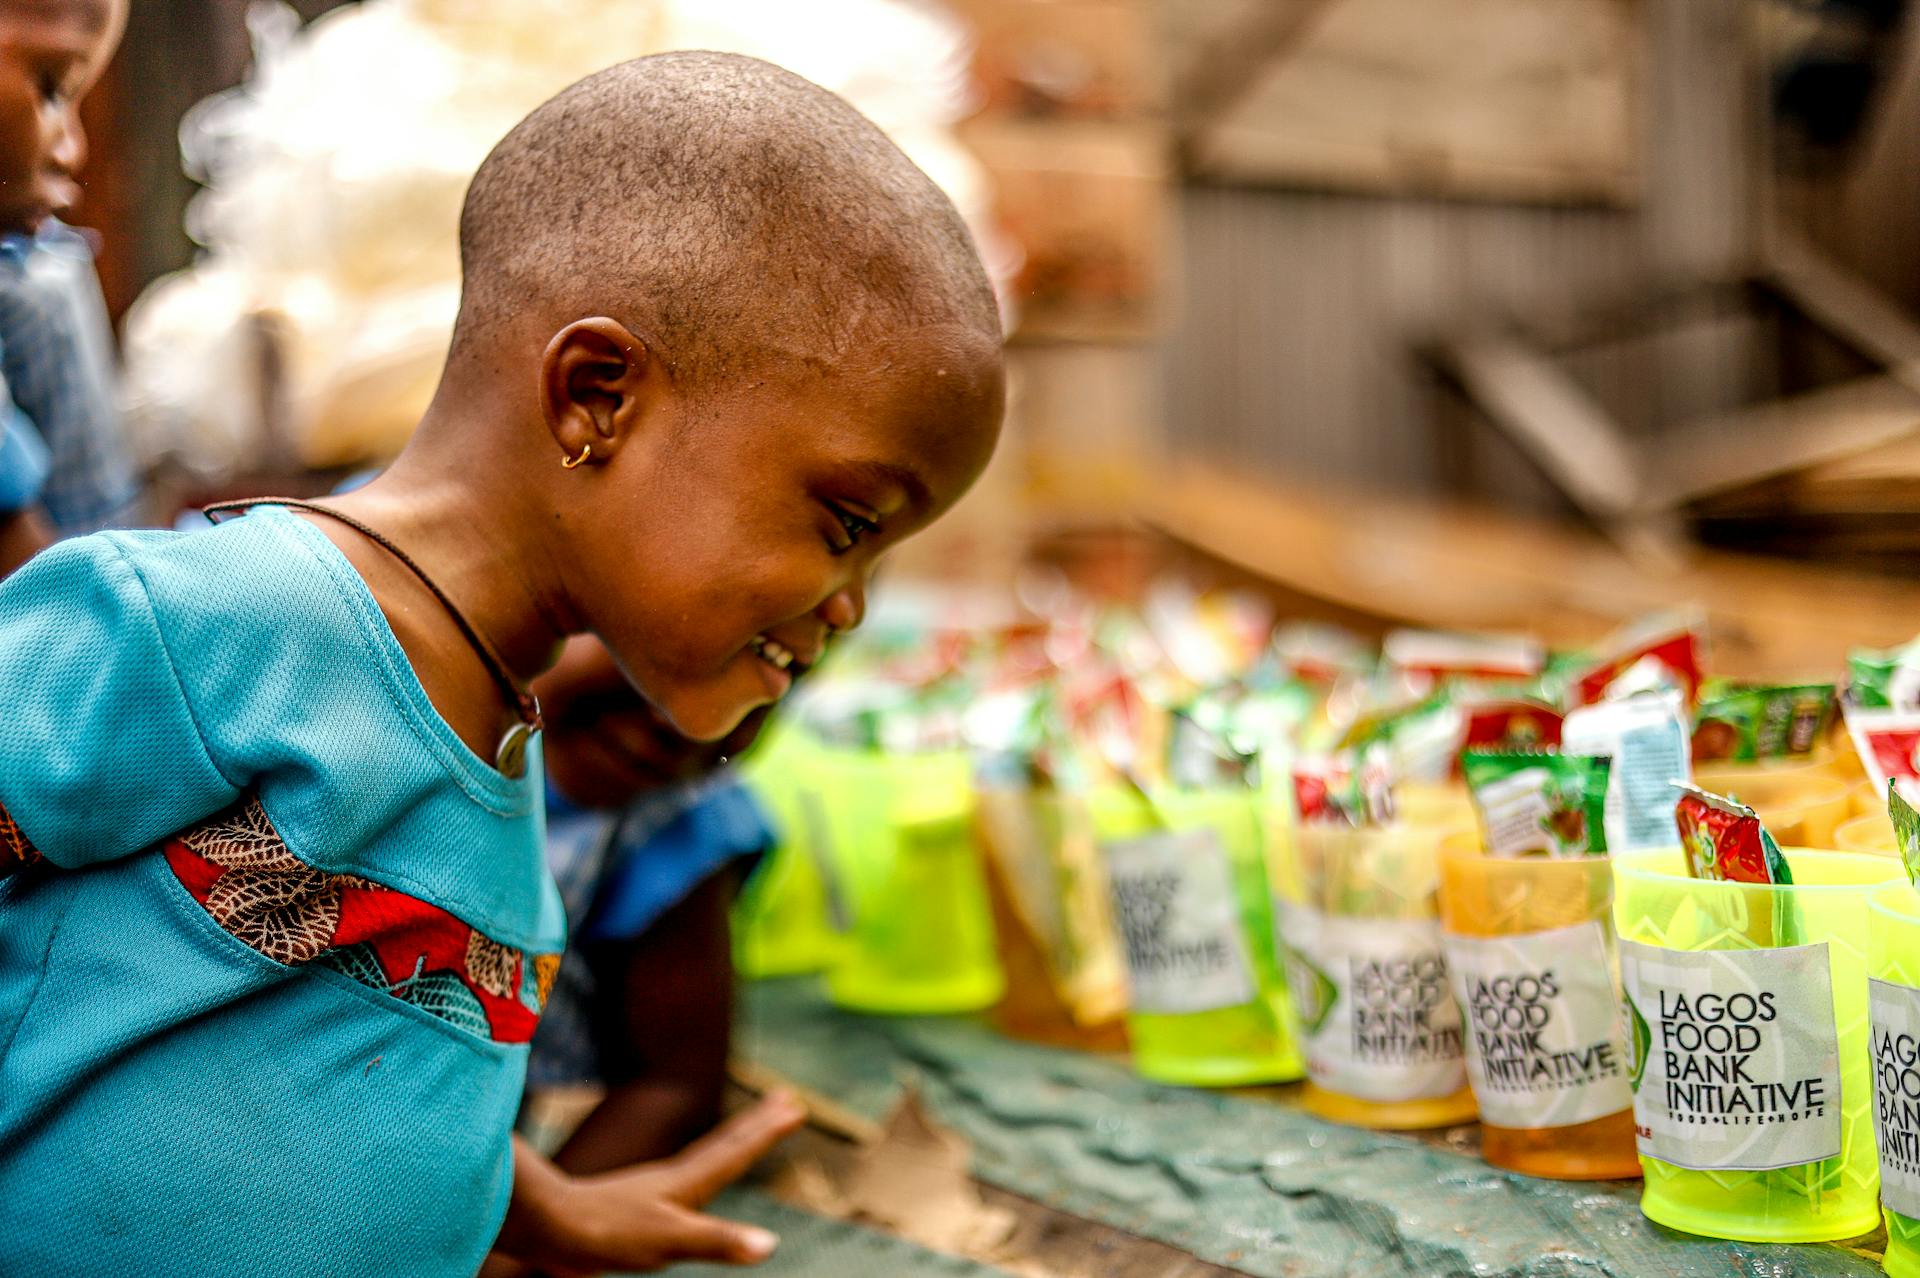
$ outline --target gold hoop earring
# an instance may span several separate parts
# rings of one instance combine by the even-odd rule
[[[572,470],[588,461],[592,455],[591,442],[584,445],[581,454],[576,457],[563,456],[561,463],[564,469]]]

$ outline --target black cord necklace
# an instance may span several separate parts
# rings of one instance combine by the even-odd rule
[[[311,502],[281,497],[264,497],[215,503],[202,508],[211,521],[218,514],[246,511],[259,506],[278,506],[324,516],[340,522],[382,548],[410,570],[440,602],[487,669],[498,688],[521,720],[506,731],[496,748],[495,767],[507,777],[517,778],[524,774],[526,752],[532,734],[544,726],[537,697],[516,682],[496,652],[447,595],[408,554],[386,536],[353,516]]]

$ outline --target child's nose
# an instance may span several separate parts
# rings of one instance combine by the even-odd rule
[[[833,632],[844,632],[853,630],[860,624],[864,616],[865,607],[863,583],[854,583],[833,593],[822,603],[818,615]]]

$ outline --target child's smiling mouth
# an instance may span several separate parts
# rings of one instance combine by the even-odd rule
[[[786,694],[794,681],[805,674],[811,667],[811,663],[802,659],[788,647],[767,635],[755,635],[749,645],[761,664],[763,678],[776,699]]]

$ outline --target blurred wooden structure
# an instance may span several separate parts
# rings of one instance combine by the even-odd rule
[[[1604,537],[1545,520],[1442,501],[1355,495],[1319,486],[1276,484],[1217,467],[1191,466],[1170,475],[1144,516],[1183,545],[1229,567],[1276,598],[1288,614],[1324,618],[1372,635],[1403,625],[1536,634],[1554,647],[1588,645],[1636,615],[1695,604],[1707,610],[1715,673],[1751,678],[1830,677],[1854,646],[1891,646],[1911,638],[1920,614],[1920,584],[1758,557],[1705,550],[1663,569],[1632,558]]]
[[[1920,41],[1909,38],[1866,134],[1841,163],[1818,172],[1784,170],[1768,129],[1781,4],[1763,0],[1633,0],[1574,15],[1572,6],[1502,6],[1495,0],[1437,0],[1390,22],[1388,0],[1209,1],[1179,9],[1195,62],[1176,79],[1176,122],[1198,186],[1184,200],[1186,307],[1167,358],[1170,426],[1185,452],[1255,473],[1391,491],[1464,495],[1539,514],[1584,515],[1639,552],[1672,562],[1691,537],[1920,575],[1920,462],[1916,324],[1904,309],[1920,304],[1920,203],[1911,187],[1920,105]],[[1500,66],[1525,68],[1532,20],[1558,22],[1564,74],[1534,80],[1558,100],[1507,115],[1551,135],[1581,103],[1588,137],[1624,138],[1632,155],[1611,197],[1580,181],[1499,186],[1477,179],[1474,160],[1502,146],[1503,131],[1449,104],[1501,96]],[[1317,111],[1359,92],[1365,78],[1371,151],[1345,172],[1316,167],[1325,130]],[[1445,136],[1446,162],[1395,164],[1395,139]],[[1465,58],[1445,59],[1451,37],[1486,21],[1489,34]],[[1287,103],[1288,77],[1324,86],[1323,101]],[[1622,91],[1609,98],[1593,88],[1605,63]],[[1379,122],[1396,111],[1415,122],[1403,131]]]
[[[1681,553],[1685,535],[1680,516],[1690,504],[1829,465],[1839,465],[1920,432],[1920,325],[1877,292],[1798,241],[1776,237],[1759,266],[1745,276],[1642,299],[1630,309],[1589,316],[1577,332],[1479,331],[1444,340],[1431,351],[1436,365],[1485,416],[1501,428],[1581,509],[1629,550],[1666,557]],[[1606,396],[1613,387],[1659,388],[1662,374],[1677,366],[1693,396]],[[1599,376],[1606,360],[1643,374],[1640,378]]]
[[[1382,194],[1528,200],[1630,202],[1639,189],[1637,5],[1630,0],[1188,0],[1163,7],[1171,64],[1178,69],[1173,102],[1188,172],[1205,179],[1315,187]]]
[[[975,31],[973,74],[982,109],[961,126],[960,136],[989,172],[1000,224],[1024,255],[1012,288],[1017,311],[1008,349],[1010,408],[1001,448],[987,474],[955,511],[899,555],[900,571],[930,576],[1007,580],[1015,573],[1032,528],[1065,519],[1113,519],[1131,511],[1163,448],[1162,342],[1176,289],[1173,246],[1178,194],[1166,114],[1166,61],[1151,0],[946,0]]]

